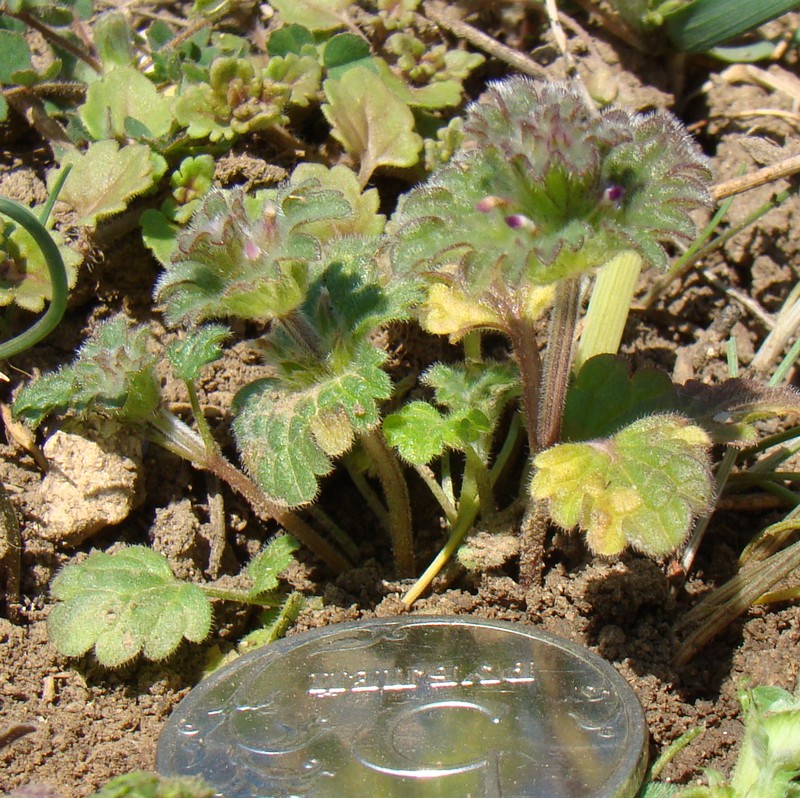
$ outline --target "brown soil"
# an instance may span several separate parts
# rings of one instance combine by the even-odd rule
[[[224,492],[228,542],[222,553],[213,533],[209,509],[210,480],[152,446],[144,452],[144,484],[138,487],[140,504],[126,520],[73,547],[47,533],[47,503],[38,466],[9,433],[9,444],[0,448],[0,474],[22,523],[22,602],[12,619],[0,619],[0,791],[11,793],[30,784],[48,785],[63,798],[87,796],[112,777],[134,769],[153,769],[156,740],[173,707],[201,677],[204,665],[219,648],[228,649],[247,626],[249,613],[218,606],[215,633],[205,646],[184,645],[165,663],[136,662],[112,672],[87,657],[74,661],[58,655],[47,640],[48,584],[58,567],[87,551],[145,541],[166,554],[178,576],[201,580],[214,571],[235,574],[273,530],[260,523],[237,497]],[[591,559],[575,536],[556,534],[542,589],[527,594],[517,585],[513,560],[497,565],[475,579],[462,577],[417,603],[414,612],[469,615],[534,625],[586,645],[614,664],[635,690],[646,710],[654,755],[688,729],[702,726],[704,734],[675,758],[663,775],[674,782],[690,783],[703,767],[730,771],[742,731],[736,692],[746,684],[774,684],[793,690],[800,670],[800,606],[754,607],[680,670],[671,665],[679,643],[679,623],[696,600],[732,576],[742,546],[780,512],[716,514],[686,588],[673,589],[666,575],[667,565],[630,554],[615,564]],[[668,290],[651,310],[632,314],[624,347],[636,366],[657,364],[681,378],[712,380],[725,374],[724,345],[732,331],[746,364],[767,334],[764,322],[736,297],[753,300],[770,314],[776,312],[800,274],[797,238],[792,232],[800,227],[800,200],[793,196]],[[796,97],[753,80],[733,80],[714,64],[691,60],[680,75],[677,61],[641,57],[580,15],[584,31],[570,40],[582,75],[604,74],[619,87],[618,103],[631,107],[672,107],[694,126],[713,161],[717,179],[726,179],[786,155],[797,143]],[[9,397],[27,372],[50,369],[70,359],[74,349],[97,321],[123,309],[139,320],[147,318],[157,267],[133,236],[93,255],[91,270],[85,267],[69,313],[58,334],[13,364]],[[307,554],[287,577],[294,588],[323,599],[323,608],[305,611],[289,633],[356,618],[398,614],[404,585],[390,580],[387,542],[363,531],[364,566],[332,582]],[[230,400],[239,386],[259,372],[258,358],[242,343],[205,374],[203,399],[220,442],[229,447]],[[43,199],[47,157],[32,133],[0,156],[0,193],[25,202]],[[255,144],[223,159],[221,181],[256,184],[279,175]],[[746,194],[735,201],[729,218],[739,220],[789,183],[783,181]],[[416,520],[425,531],[420,562],[440,545],[437,521],[424,507]],[[336,484],[328,492],[329,511],[353,506]],[[797,64],[791,60],[768,67],[769,74],[797,79]],[[167,385],[167,395],[179,405],[187,401],[178,386]],[[564,76],[561,61],[552,55],[548,70],[556,78]],[[509,45],[531,46],[506,31]],[[800,14],[786,20],[786,30],[796,29]],[[485,27],[501,24],[486,14]],[[712,277],[736,292],[727,294]]]

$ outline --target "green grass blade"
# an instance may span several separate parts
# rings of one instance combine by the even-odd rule
[[[795,0],[709,0],[696,0],[664,17],[668,36],[673,46],[680,51],[693,53],[706,51],[747,31],[756,28],[772,19],[797,8],[800,4]]]

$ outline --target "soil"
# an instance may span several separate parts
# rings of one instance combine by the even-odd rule
[[[138,660],[116,671],[101,667],[89,656],[77,660],[61,657],[47,641],[46,620],[51,604],[47,586],[58,568],[93,550],[145,542],[167,555],[177,576],[196,580],[237,572],[275,528],[260,522],[239,498],[223,490],[227,543],[215,535],[211,506],[217,486],[207,477],[152,446],[130,456],[142,458],[139,484],[127,484],[131,514],[111,527],[54,533],[53,495],[38,464],[9,425],[6,445],[0,447],[0,474],[21,524],[21,600],[9,601],[0,624],[0,792],[26,794],[23,788],[41,784],[62,798],[86,797],[114,776],[136,769],[153,769],[156,740],[173,707],[199,681],[209,660],[234,646],[253,614],[219,604],[212,638],[204,645],[183,644],[169,660],[155,663]],[[512,548],[479,576],[455,575],[415,605],[413,612],[474,616],[534,625],[587,646],[612,663],[634,688],[646,711],[654,756],[689,728],[702,727],[703,734],[675,757],[662,776],[676,783],[697,782],[703,767],[730,772],[742,734],[737,693],[745,684],[771,684],[794,690],[800,669],[800,606],[752,607],[681,668],[673,666],[688,608],[735,573],[738,554],[755,533],[784,514],[755,501],[732,512],[716,512],[686,585],[669,578],[670,565],[630,554],[613,563],[592,558],[575,535],[555,533],[542,587],[526,593],[518,584]],[[717,181],[748,172],[797,151],[798,63],[793,50],[760,72],[736,74],[708,60],[645,57],[580,12],[567,32],[579,73],[596,81],[598,74],[617,91],[617,103],[633,108],[669,107],[689,124],[712,159]],[[632,313],[623,347],[636,367],[656,364],[680,379],[716,380],[726,375],[725,342],[733,333],[742,365],[748,365],[769,331],[768,327],[800,274],[800,245],[793,231],[800,227],[800,201],[794,194],[682,279],[672,283],[652,307]],[[123,309],[136,320],[151,319],[151,291],[159,269],[133,233],[91,253],[59,333],[12,363],[6,401],[27,376],[71,360],[73,351],[97,322]],[[408,585],[392,580],[387,543],[366,524],[361,539],[363,566],[335,580],[306,552],[285,577],[293,588],[323,601],[304,610],[288,634],[337,622],[403,613],[400,597]],[[261,371],[257,356],[246,344],[239,344],[204,374],[201,399],[220,443],[233,455],[228,428],[232,395]],[[0,193],[25,203],[46,197],[42,177],[49,163],[47,147],[30,131],[0,154]],[[465,2],[469,20],[509,45],[534,54],[552,78],[562,79],[564,66],[549,36],[532,42],[523,5],[503,19]],[[244,141],[219,163],[218,183],[263,186],[286,174],[261,140]],[[421,563],[441,546],[441,524],[423,499],[415,503]],[[784,179],[738,197],[728,216],[732,225],[792,183]],[[351,513],[354,500],[347,486],[334,481],[325,487],[326,509],[335,516]],[[179,412],[188,399],[164,371],[166,394]],[[772,33],[797,30],[800,14],[772,23]],[[6,581],[12,558],[0,547],[0,582]],[[503,66],[490,58],[482,78],[504,73]],[[99,470],[106,471],[112,455],[103,450]],[[398,351],[415,343],[395,335]],[[115,449],[129,452],[136,447],[123,439]],[[655,277],[644,274],[641,295]],[[484,83],[476,79],[471,94],[476,97]]]

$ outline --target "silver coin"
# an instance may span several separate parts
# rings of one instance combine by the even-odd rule
[[[203,681],[176,708],[158,741],[157,768],[164,775],[200,775],[224,798],[633,798],[640,787],[646,765],[647,731],[643,710],[631,688],[609,663],[578,645],[527,626],[454,617],[416,616],[341,624],[297,635],[247,654]]]

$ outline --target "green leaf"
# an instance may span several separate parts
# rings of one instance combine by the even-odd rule
[[[412,107],[433,109],[458,105],[461,99],[462,89],[460,82],[453,80],[434,81],[422,86],[410,85],[394,74],[386,62],[379,58],[373,58],[373,64],[383,83],[394,93],[397,98]]]
[[[27,41],[21,34],[6,30],[0,30],[0,83],[7,85],[12,85],[17,82],[17,73],[32,69],[31,56]]]
[[[270,56],[284,56],[289,53],[302,54],[306,46],[314,46],[314,36],[307,28],[297,24],[290,24],[271,32],[267,45],[267,51]]]
[[[465,445],[469,445],[484,459],[488,458],[492,433],[507,402],[520,394],[518,373],[511,365],[484,362],[479,364],[435,365],[423,375],[422,382],[434,389],[435,402],[448,408],[447,412],[441,413],[429,403],[418,401],[412,402],[384,419],[383,430],[389,443],[397,448],[402,458],[416,465],[426,464],[443,453],[446,448],[464,452]]]
[[[291,89],[285,84],[271,80],[266,71],[257,68],[251,60],[233,56],[226,56],[214,59],[209,68],[208,82],[190,86],[183,90],[175,102],[174,113],[176,120],[187,129],[187,134],[193,138],[208,138],[213,142],[264,129],[288,121],[283,112]],[[300,80],[302,76],[295,74],[295,80]]]
[[[356,64],[371,57],[369,43],[362,38],[351,33],[343,33],[332,37],[325,45],[323,53],[323,64],[331,77],[332,71]],[[341,74],[336,72],[337,77]]]
[[[119,66],[89,85],[85,103],[78,109],[78,113],[87,131],[96,140],[113,138],[123,142],[127,136],[125,121],[129,118],[145,126],[152,138],[160,138],[168,133],[172,125],[171,101],[160,94],[150,80],[132,66]]]
[[[346,217],[322,220],[305,224],[303,230],[323,242],[335,238],[354,235],[377,236],[382,233],[385,225],[385,216],[378,213],[380,198],[377,188],[362,191],[355,173],[341,163],[330,168],[322,164],[307,162],[303,162],[296,167],[290,178],[290,184],[299,186],[311,182],[317,183],[322,189],[340,192],[352,210]]]
[[[406,315],[414,294],[401,285],[394,294],[369,278],[369,261],[352,257],[332,259],[330,268],[310,287],[308,298],[293,315],[272,329],[263,340],[264,356],[277,375],[249,386],[238,395],[234,407],[240,411],[234,423],[237,443],[246,466],[269,497],[294,507],[312,501],[318,492],[318,479],[333,469],[332,459],[348,451],[357,435],[375,428],[380,422],[379,403],[391,396],[391,381],[381,367],[387,355],[372,342],[375,327]]]
[[[145,144],[135,143],[120,147],[116,141],[104,140],[90,145],[85,154],[70,152],[63,157],[61,166],[72,165],[72,169],[59,196],[60,200],[70,205],[78,215],[77,225],[94,227],[99,220],[124,211],[130,200],[152,189],[166,169],[166,162],[163,157],[151,151]]]
[[[301,612],[309,605],[313,606],[314,602],[299,592],[295,591],[287,596],[281,606],[267,608],[260,614],[259,619],[260,626],[240,639],[237,649],[240,654],[246,653],[251,650],[283,638],[291,624],[296,620]],[[321,600],[317,600],[317,602],[321,607]]]
[[[270,3],[278,13],[281,20],[286,24],[295,24],[303,26],[312,31],[326,31],[345,26],[346,18],[346,11],[351,4],[350,0],[274,0]]]
[[[92,22],[92,34],[94,47],[105,71],[115,67],[129,66],[133,58],[133,51],[130,28],[124,14],[112,11],[103,14]]]
[[[301,107],[307,107],[312,100],[316,101],[320,88],[322,70],[317,60],[309,55],[297,55],[292,52],[285,56],[276,56],[271,58],[264,72],[264,76],[272,82],[272,91],[281,91],[286,90],[288,94],[288,103]]]
[[[176,375],[179,379],[190,382],[198,379],[203,367],[219,359],[223,353],[222,343],[231,337],[231,330],[221,325],[206,325],[189,331],[182,340],[172,342],[168,345],[166,353]]]
[[[144,546],[132,546],[112,555],[96,551],[80,564],[65,567],[52,582],[52,597],[60,602],[51,611],[47,621],[50,639],[60,652],[68,656],[81,656],[93,647],[99,663],[109,667],[116,667],[129,661],[141,652],[150,660],[164,659],[175,651],[182,638],[198,643],[206,638],[211,629],[211,608],[209,600],[198,586],[182,582],[174,577],[164,556]]]
[[[608,436],[635,420],[649,414],[672,411],[677,409],[677,401],[673,384],[666,373],[653,368],[645,368],[629,377],[629,367],[624,357],[608,354],[602,354],[591,358],[583,365],[574,382],[569,388],[563,416],[561,438],[565,441],[581,441]]]
[[[319,264],[320,244],[304,231],[306,225],[326,219],[344,218],[351,214],[351,207],[340,193],[323,189],[311,182],[301,186],[285,186],[274,192],[267,192],[248,211],[242,191],[212,191],[203,198],[190,227],[179,234],[177,250],[156,288],[156,297],[166,305],[166,316],[169,323],[196,323],[213,318],[237,317],[264,320],[285,316],[300,304]]]
[[[390,445],[397,449],[403,459],[415,465],[424,465],[442,455],[446,448],[458,448],[459,439],[447,417],[443,416],[436,408],[426,402],[416,401],[406,405],[398,411],[387,416],[383,423],[383,432]]]
[[[797,0],[759,0],[755,3],[748,0],[695,0],[682,5],[670,13],[663,15],[666,31],[672,45],[678,50],[693,53],[703,52],[713,47],[761,25],[781,15],[797,9]]]
[[[360,164],[359,183],[365,185],[376,168],[383,166],[409,167],[416,163],[422,146],[422,138],[414,132],[414,118],[409,108],[374,73],[361,66],[345,71],[339,79],[327,79],[322,85],[328,102],[321,107],[332,128],[332,134]]]
[[[177,245],[177,237],[181,229],[178,225],[171,222],[162,212],[150,207],[144,211],[140,217],[139,222],[142,229],[143,242],[163,267],[168,267]]]
[[[333,466],[331,458],[345,453],[352,445],[356,434],[374,428],[379,422],[378,402],[388,399],[392,391],[389,379],[381,367],[386,355],[369,344],[354,352],[349,364],[321,375],[317,381],[303,390],[291,390],[276,380],[265,380],[252,386],[236,400],[244,406],[234,423],[234,431],[245,463],[262,489],[272,499],[294,507],[311,502],[318,493],[318,478],[329,473]]]
[[[200,199],[208,193],[212,187],[215,170],[215,164],[213,156],[207,153],[183,159],[178,168],[170,177],[173,203],[163,210],[168,211],[171,220],[181,224],[185,224],[199,205]]]
[[[14,303],[21,308],[37,313],[43,309],[45,302],[52,300],[52,285],[46,260],[41,250],[29,232],[20,226],[9,223],[2,228],[2,240],[0,254],[0,307]],[[69,289],[74,288],[77,278],[77,269],[83,259],[79,253],[64,244],[64,237],[60,232],[50,229],[49,234],[58,246],[66,270]]]
[[[433,270],[467,299],[508,316],[523,303],[525,291],[598,268],[620,253],[635,250],[651,264],[663,266],[668,262],[664,243],[689,239],[696,229],[688,210],[709,202],[708,187],[711,178],[704,157],[673,117],[663,112],[647,115],[609,108],[599,115],[579,93],[563,84],[534,83],[528,78],[514,77],[493,84],[467,111],[462,144],[452,158],[401,200],[387,230],[394,235],[394,266],[399,272]]]
[[[142,421],[154,412],[160,402],[160,383],[155,373],[156,356],[149,351],[150,331],[146,326],[131,328],[124,317],[119,316],[98,326],[92,336],[82,346],[74,363],[54,373],[42,376],[25,386],[13,402],[13,412],[36,427],[49,413],[71,410],[79,413],[98,412],[130,422]]]
[[[247,567],[247,574],[253,583],[249,591],[250,598],[275,591],[279,586],[279,575],[289,567],[293,561],[295,552],[299,547],[299,543],[289,535],[282,535],[275,538],[257,555],[253,558]]]
[[[688,534],[694,516],[709,507],[713,493],[709,456],[710,439],[703,430],[678,415],[652,415],[634,422],[611,437],[582,443],[561,444],[540,453],[534,458],[535,474],[531,484],[531,495],[538,500],[547,500],[553,522],[568,529],[578,525],[587,535],[587,541],[592,551],[605,555],[618,555],[628,544],[650,556],[661,556],[675,550]]]

